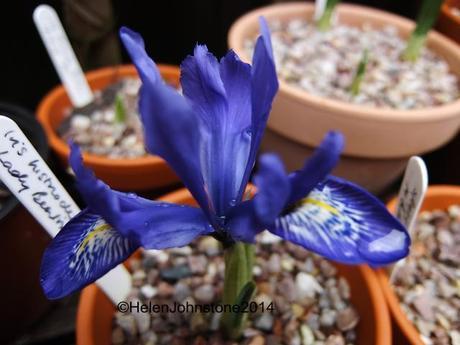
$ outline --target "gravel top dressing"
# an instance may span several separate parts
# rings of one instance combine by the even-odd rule
[[[92,154],[106,156],[112,158],[134,158],[146,155],[143,137],[142,127],[137,108],[138,92],[140,85],[140,80],[132,78],[124,78],[101,91],[95,91],[95,101],[84,108],[76,109],[69,109],[68,114],[66,118],[61,125],[58,131],[61,136],[65,141],[72,140],[80,146],[83,151]],[[116,97],[120,97],[121,102],[124,109],[125,117],[124,121],[117,121],[116,114]]]
[[[447,212],[440,210],[421,213],[416,228],[410,255],[396,273],[394,285],[394,290],[400,299],[402,309],[417,328],[426,344],[441,345],[460,345],[460,205],[452,205]]]
[[[112,344],[147,344],[188,345],[223,344],[270,345],[293,344],[338,345],[355,344],[356,328],[360,317],[350,303],[350,288],[347,281],[338,275],[335,267],[327,261],[301,248],[264,232],[257,240],[254,275],[257,286],[256,294],[248,307],[248,324],[242,340],[233,342],[223,340],[218,330],[221,312],[186,312],[160,311],[148,313],[115,313]],[[173,306],[175,302],[184,305],[219,305],[221,299],[224,277],[224,260],[219,243],[211,237],[204,237],[185,247],[161,251],[145,251],[141,260],[132,260],[133,278],[133,288],[128,299],[134,306],[138,302],[146,305],[150,302],[161,307],[165,305]]]
[[[369,22],[360,28],[335,24],[328,31],[320,32],[314,23],[300,18],[288,21],[271,21],[273,48],[279,77],[288,83],[314,95],[368,106],[406,110],[437,106],[452,102],[459,98],[458,78],[450,72],[447,63],[425,47],[416,63],[401,60],[401,56],[406,46],[406,41],[400,38],[395,27],[389,26],[382,29],[374,29]],[[353,97],[350,88],[357,68],[365,50],[368,50],[368,62],[359,94]],[[248,54],[252,54],[254,42],[248,39],[245,43]]]

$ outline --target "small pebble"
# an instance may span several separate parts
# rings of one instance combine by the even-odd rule
[[[317,281],[314,276],[303,272],[297,274],[295,281],[296,290],[298,299],[311,298],[315,297],[315,293],[322,293],[323,289]]]
[[[337,315],[337,325],[340,330],[345,331],[349,330],[355,327],[359,321],[359,316],[357,312],[354,308],[350,307],[347,308],[339,311]]]
[[[211,303],[214,299],[215,294],[214,287],[211,285],[202,285],[195,290],[194,295],[194,296],[198,302],[207,303]]]
[[[158,289],[154,287],[151,285],[143,285],[140,290],[140,291],[144,298],[149,299],[150,299],[156,295],[158,290]]]

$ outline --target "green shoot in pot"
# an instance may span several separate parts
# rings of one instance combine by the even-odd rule
[[[439,14],[440,10],[443,0],[423,0],[422,7],[417,20],[416,26],[410,37],[406,48],[403,54],[403,59],[409,61],[413,62],[417,60],[423,47],[428,33],[434,24]]]
[[[328,30],[329,29],[331,25],[331,21],[334,10],[336,6],[339,2],[341,0],[327,0],[325,8],[323,13],[317,22],[317,26],[319,30],[324,31]]]
[[[225,261],[225,271],[223,297],[223,305],[240,306],[248,304],[254,293],[255,289],[255,285],[252,279],[252,273],[254,258],[254,245],[241,242],[236,242],[225,249],[224,257]],[[237,340],[242,335],[248,314],[243,312],[241,307],[239,313],[229,312],[225,312],[221,320],[221,328],[228,338]]]
[[[115,123],[124,123],[126,120],[126,111],[122,96],[119,94],[117,94],[115,98],[115,115],[114,119]]]
[[[363,53],[362,57],[360,61],[354,77],[350,87],[350,91],[353,96],[354,96],[358,95],[360,91],[360,87],[366,71],[366,69],[368,62],[368,55],[369,57],[368,49],[365,49]]]

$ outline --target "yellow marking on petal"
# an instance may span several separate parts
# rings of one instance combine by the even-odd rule
[[[308,197],[309,198],[302,199],[301,204],[303,205],[308,204],[312,204],[327,210],[333,214],[339,216],[340,214],[339,210],[338,210],[334,207],[322,201]]]
[[[109,224],[105,223],[96,227],[95,229],[88,233],[88,234],[81,243],[79,247],[78,252],[81,252],[85,248],[92,238],[98,234],[98,233],[106,231],[111,229],[111,227]]]

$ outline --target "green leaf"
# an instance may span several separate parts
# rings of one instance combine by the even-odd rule
[[[354,77],[350,87],[350,91],[354,97],[355,96],[358,95],[360,91],[360,87],[365,74],[367,65],[368,63],[368,49],[364,49],[363,55],[360,61]]]
[[[324,11],[322,15],[317,22],[317,26],[319,30],[324,31],[328,30],[331,26],[331,20],[336,6],[339,2],[341,0],[327,0],[326,5]]]
[[[254,258],[254,245],[238,242],[226,248],[224,253],[225,267],[223,298],[223,304],[232,306],[237,304],[239,305],[247,298],[252,286],[252,273]],[[241,335],[246,319],[247,313],[241,313],[225,312],[221,320],[221,328],[228,338],[233,339],[238,339]]]
[[[117,123],[124,123],[126,120],[126,111],[122,96],[119,94],[117,94],[115,98],[115,114],[114,121]]]
[[[433,26],[437,19],[439,15],[440,10],[443,0],[424,0],[420,11],[417,19],[416,26],[409,39],[405,50],[403,54],[403,59],[410,61],[415,61],[417,60],[424,45],[426,40],[426,36]]]
[[[241,290],[234,304],[239,306],[241,310],[250,303],[256,289],[256,284],[252,281],[248,281]],[[247,313],[243,312],[238,313],[232,313],[233,318],[232,323],[233,324],[232,328],[236,330],[241,329],[244,324],[245,318],[246,320]]]

